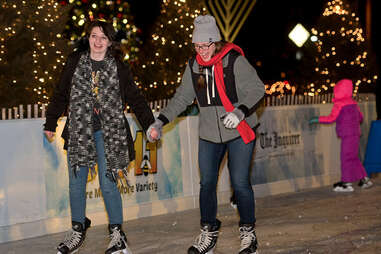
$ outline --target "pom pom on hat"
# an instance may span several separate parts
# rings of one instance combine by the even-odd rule
[[[194,28],[192,38],[192,43],[212,42],[216,42],[221,40],[220,32],[216,24],[215,18],[213,16],[209,15],[200,15],[195,18],[194,23]]]

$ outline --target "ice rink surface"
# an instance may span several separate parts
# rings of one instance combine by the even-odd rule
[[[372,179],[374,187],[364,190],[355,185],[355,191],[351,193],[335,193],[330,186],[297,192],[257,198],[256,204],[257,232],[260,254],[280,253],[285,254],[302,254],[333,253],[337,254],[362,253],[376,254],[381,252],[381,176],[379,175]],[[129,244],[134,254],[184,254],[199,232],[199,209],[192,209],[187,211],[126,221],[123,226],[128,238]],[[218,212],[218,218],[222,221],[222,225],[215,254],[237,254],[240,245],[238,229],[238,212],[229,205],[220,205]],[[56,253],[55,246],[64,239],[65,233],[61,233],[24,240],[0,244],[0,254],[41,254]],[[89,228],[85,243],[78,253],[83,254],[102,254],[108,245],[107,224]]]

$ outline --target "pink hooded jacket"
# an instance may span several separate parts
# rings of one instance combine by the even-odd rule
[[[332,100],[334,104],[330,114],[327,116],[319,116],[319,123],[331,123],[336,121],[336,131],[339,137],[350,135],[360,135],[360,124],[363,120],[363,116],[358,106],[356,101],[352,98],[352,94],[353,86],[352,81],[347,79],[343,79],[338,82],[334,88],[334,96],[333,100]]]

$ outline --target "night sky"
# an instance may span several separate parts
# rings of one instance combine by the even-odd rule
[[[243,49],[248,60],[254,65],[260,60],[262,66],[256,66],[259,76],[264,80],[269,82],[281,80],[280,73],[283,72],[298,75],[292,72],[299,68],[300,61],[296,59],[296,53],[304,48],[299,49],[293,42],[289,40],[288,34],[298,22],[300,23],[308,30],[316,26],[318,19],[321,15],[328,0],[315,0],[311,1],[301,0],[258,0],[248,18],[242,27],[234,43],[238,45]],[[160,6],[161,0],[149,0],[150,6],[147,6],[147,1],[136,0],[132,0],[131,3],[132,12],[135,13],[135,23],[142,30],[143,40],[148,38],[152,26],[160,12]],[[372,0],[372,43],[375,54],[380,55],[379,48],[374,46],[379,44],[379,34],[381,22],[379,12],[376,10],[381,10],[381,1],[377,0]],[[360,18],[363,28],[365,28],[365,4],[367,0],[346,0],[354,7],[354,11]]]

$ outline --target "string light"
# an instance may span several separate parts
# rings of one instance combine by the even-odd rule
[[[6,22],[0,23],[0,39],[2,42],[2,48],[1,55],[13,54],[12,43],[13,37],[19,34],[19,30],[24,32],[23,38],[35,42],[25,46],[31,46],[32,66],[23,65],[23,75],[20,75],[15,72],[11,71],[9,75],[13,83],[30,91],[34,91],[33,102],[41,105],[47,103],[48,94],[51,90],[52,84],[47,81],[52,80],[51,75],[58,76],[55,72],[56,67],[51,64],[53,59],[59,60],[62,55],[64,50],[67,49],[66,42],[62,41],[58,44],[53,40],[59,40],[60,36],[51,37],[52,34],[59,29],[62,22],[61,15],[62,11],[55,0],[41,0],[37,3],[25,1],[15,4],[5,1],[1,4],[1,8],[11,17],[15,14],[21,18],[13,18],[10,23]],[[11,68],[13,63],[15,68],[20,68],[20,64],[14,63],[12,56],[0,58],[0,65],[6,67]],[[29,30],[24,31],[24,27]],[[25,63],[28,62],[26,57]],[[61,46],[58,49],[57,45]]]
[[[294,95],[296,91],[296,87],[291,85],[288,81],[278,81],[270,85],[266,84],[265,87],[265,93],[268,95],[275,95],[284,96],[286,93],[291,92],[292,95]]]
[[[323,14],[328,24],[320,22],[321,29],[312,28],[311,31],[314,37],[314,43],[319,54],[315,59],[316,67],[314,67],[315,73],[319,73],[324,76],[334,78],[336,81],[343,78],[350,78],[358,74],[354,81],[355,86],[354,91],[355,95],[358,91],[358,87],[362,84],[368,84],[375,83],[377,76],[369,74],[367,63],[368,59],[365,43],[365,39],[363,35],[363,29],[360,27],[359,20],[355,13],[349,11],[349,5],[344,5],[343,0],[334,0],[328,2]],[[328,79],[326,82],[329,86],[324,85],[324,78],[320,77],[316,82],[317,87],[310,84],[304,94],[312,96],[331,91],[335,84]],[[365,78],[366,74],[372,76],[371,78]],[[356,52],[362,49],[361,54]],[[345,75],[346,72],[349,77],[340,75]],[[328,23],[328,17],[330,18]]]
[[[162,0],[161,13],[158,22],[154,25],[154,29],[150,40],[142,50],[139,56],[140,63],[135,70],[135,81],[140,83],[143,90],[149,100],[154,100],[167,98],[171,97],[176,88],[181,82],[182,76],[189,57],[194,53],[191,40],[192,40],[193,21],[198,15],[206,13],[206,9],[204,5],[203,1],[175,0]]]
[[[137,35],[138,29],[135,25],[131,23],[133,19],[129,11],[130,10],[129,1],[113,0],[114,1],[96,0],[98,1],[79,0],[75,1],[61,0],[59,4],[65,6],[72,3],[70,14],[70,19],[67,24],[65,30],[61,36],[70,39],[72,46],[85,35],[84,27],[87,21],[98,19],[111,21],[114,28],[117,32],[117,39],[122,41],[122,49],[125,53],[124,60],[133,63],[138,60],[137,56],[141,42]]]

